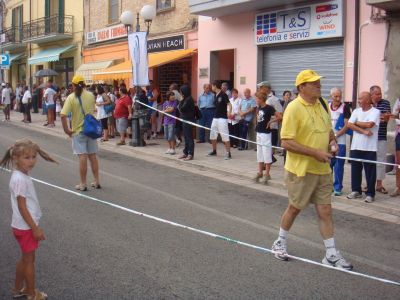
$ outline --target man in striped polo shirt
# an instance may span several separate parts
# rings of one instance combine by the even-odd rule
[[[391,112],[391,108],[389,100],[382,99],[382,95],[381,88],[376,85],[370,87],[371,97],[375,107],[381,112],[380,122],[379,126],[378,137],[377,161],[381,161],[386,162],[387,146],[387,128],[388,122],[390,118]],[[385,177],[385,165],[377,164],[377,174],[376,191],[387,195],[387,192],[383,185],[383,181]]]

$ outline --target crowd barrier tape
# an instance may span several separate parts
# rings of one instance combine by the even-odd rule
[[[110,202],[103,200],[56,185],[43,180],[32,177],[33,181],[44,185],[79,197],[91,201],[114,208],[139,216],[144,217],[151,220],[194,232],[230,243],[242,246],[256,250],[262,253],[276,254],[270,249],[245,242],[215,233],[186,225],[148,214],[132,209]],[[400,286],[400,282],[376,276],[354,271],[338,268],[328,265],[326,265],[320,262],[292,255],[288,255],[289,259],[300,261],[309,264],[324,268],[349,274],[355,276],[397,286]],[[4,168],[0,168],[5,171],[10,173],[11,170]]]
[[[138,103],[145,107],[149,108],[167,116],[199,128],[207,130],[212,131],[212,129],[191,121],[184,120],[180,118],[153,107],[138,100],[134,100],[134,103]],[[348,157],[344,156],[334,156],[334,158],[338,159],[368,163],[379,165],[377,164],[396,167],[400,169],[400,165],[386,162],[368,160]],[[274,149],[284,150],[284,148],[276,146],[269,145],[265,145],[257,142],[242,138],[229,134],[217,131],[220,135],[224,135],[230,137],[253,144],[266,147],[270,147]]]

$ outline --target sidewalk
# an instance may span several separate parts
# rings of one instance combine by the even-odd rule
[[[241,185],[275,194],[286,196],[286,189],[283,180],[284,175],[283,162],[283,157],[276,155],[278,161],[272,166],[271,171],[272,179],[268,186],[253,183],[252,178],[257,171],[256,152],[252,150],[240,151],[232,148],[232,160],[225,161],[223,157],[224,152],[224,148],[223,144],[218,144],[218,157],[206,157],[206,154],[211,150],[211,145],[207,143],[201,144],[195,144],[195,153],[194,160],[186,162],[178,161],[178,157],[181,153],[183,145],[177,148],[177,155],[168,155],[163,153],[166,151],[166,143],[163,139],[149,140],[146,147],[116,146],[116,140],[111,139],[109,142],[99,143],[101,149],[123,154],[155,163],[165,165],[194,173],[216,178],[236,184]],[[346,199],[345,195],[350,192],[350,164],[346,163],[345,168],[344,181],[344,196],[333,198],[333,208],[356,214],[390,222],[400,224],[400,198],[393,198],[387,195],[377,193],[376,201],[370,204],[364,203],[362,199],[352,200]],[[48,128],[43,126],[45,116],[38,114],[32,114],[32,123],[28,124],[21,122],[22,116],[20,113],[12,112],[9,124],[55,136],[65,138],[60,122],[58,117],[55,128]],[[393,190],[395,186],[395,176],[387,174],[384,184],[389,191]]]

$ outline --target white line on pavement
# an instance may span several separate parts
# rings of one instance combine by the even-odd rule
[[[176,227],[185,229],[205,235],[240,245],[257,250],[263,252],[273,254],[275,253],[270,249],[237,240],[211,232],[188,226],[151,215],[141,212],[116,204],[109,202],[71,190],[61,187],[39,179],[32,177],[32,180],[47,186],[55,188],[60,190],[83,198],[92,201],[115,208],[140,216],[150,219]],[[300,261],[310,264],[325,268],[342,272],[353,275],[389,284],[400,286],[400,282],[394,281],[387,279],[362,273],[343,269],[325,265],[319,262],[304,258],[292,255],[288,255],[289,258]]]

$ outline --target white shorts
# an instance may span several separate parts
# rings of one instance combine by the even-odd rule
[[[261,163],[265,163],[269,164],[272,163],[272,150],[271,145],[272,147],[271,138],[271,133],[258,133],[257,131],[257,138],[256,136],[257,146],[257,162]],[[264,146],[262,146],[258,144],[262,144]]]
[[[210,140],[217,140],[219,133],[221,136],[221,138],[223,142],[229,142],[229,136],[228,121],[227,119],[219,118],[214,118],[212,121],[210,136]]]
[[[386,162],[387,148],[387,141],[383,140],[378,140],[377,151],[377,161]],[[379,164],[378,164],[376,168],[377,170],[377,180],[383,180],[385,179],[386,167],[385,165]]]

